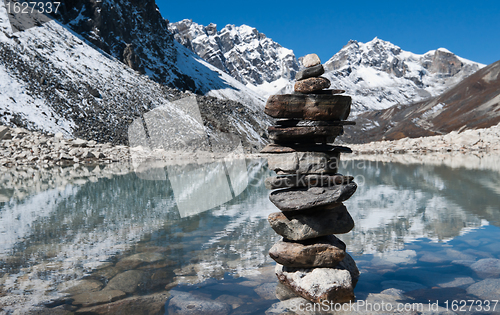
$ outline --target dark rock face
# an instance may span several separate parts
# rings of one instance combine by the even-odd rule
[[[343,260],[346,254],[345,251],[345,244],[333,235],[297,242],[291,242],[284,240],[277,243],[270,249],[269,253],[270,257],[278,263],[288,267],[308,268],[317,267],[335,267]]]
[[[285,213],[281,212],[271,213],[268,218],[269,223],[275,232],[287,239],[296,241],[334,234],[342,234],[347,233],[354,228],[354,221],[343,204],[334,208],[311,210],[304,214],[302,213],[295,214],[289,212]]]
[[[430,71],[436,73],[440,73],[444,75],[452,76],[456,74],[462,70],[463,64],[460,60],[455,54],[441,50],[436,50],[429,68]]]
[[[177,51],[174,46],[174,37],[168,30],[167,23],[162,17],[154,0],[139,1],[135,0],[125,2],[117,1],[72,0],[66,1],[61,11],[61,20],[96,46],[130,66],[130,61],[134,70],[143,71],[147,68],[154,73],[153,80],[183,90],[187,89],[197,91],[196,85],[193,80],[179,71],[175,66],[177,59]],[[76,19],[79,15],[84,18]]]
[[[283,211],[291,211],[306,210],[318,207],[331,205],[333,207],[338,206],[338,204],[350,198],[356,190],[357,186],[354,182],[349,184],[332,187],[314,187],[307,189],[287,189],[275,191],[270,194],[270,199],[276,207]]]

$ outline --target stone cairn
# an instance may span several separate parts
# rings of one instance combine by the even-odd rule
[[[302,63],[305,69],[297,73],[293,94],[273,95],[268,99],[265,109],[265,113],[276,119],[276,124],[268,128],[269,137],[272,142],[260,152],[268,154],[268,166],[278,174],[265,180],[266,188],[271,190],[270,199],[280,211],[269,215],[268,220],[272,228],[284,238],[270,249],[269,254],[277,263],[276,274],[280,282],[296,294],[316,303],[342,303],[354,300],[353,291],[360,273],[354,261],[346,252],[346,245],[333,234],[347,233],[355,227],[353,220],[342,202],[348,199],[355,191],[357,187],[352,177],[337,174],[340,154],[352,152],[349,148],[331,145],[337,136],[343,134],[343,125],[351,125],[355,123],[346,120],[350,112],[351,97],[342,95],[345,91],[328,89],[331,81],[320,76],[325,72],[317,54],[309,54],[303,58]]]

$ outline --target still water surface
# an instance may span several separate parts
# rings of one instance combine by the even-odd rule
[[[263,159],[217,163],[159,166],[140,173],[134,172],[131,166],[116,164],[91,168],[3,169],[0,179],[0,312],[8,314],[17,309],[48,307],[75,311],[82,307],[63,292],[83,279],[99,284],[91,290],[105,289],[112,279],[132,270],[141,275],[136,282],[116,284],[129,298],[167,291],[184,299],[216,301],[230,314],[262,314],[278,301],[274,294],[276,279],[273,273],[274,263],[266,252],[279,238],[267,223],[267,214],[278,211],[270,202],[262,181],[271,174]],[[486,278],[471,268],[473,263],[486,258],[500,258],[500,159],[488,157],[443,158],[424,163],[421,158],[388,162],[347,159],[341,167],[341,173],[355,176],[359,186],[357,192],[345,203],[356,224],[354,231],[340,236],[362,273],[355,291],[357,299],[362,299],[388,288],[402,289],[412,301],[451,300],[458,298],[479,298],[467,292],[467,287]],[[174,313],[177,306],[167,299],[166,312]],[[494,269],[488,278],[499,278]]]

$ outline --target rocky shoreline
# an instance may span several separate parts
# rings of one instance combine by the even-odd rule
[[[444,135],[415,138],[405,138],[398,140],[372,142],[364,144],[354,144],[350,146],[354,154],[396,154],[415,153],[438,152],[483,152],[500,150],[500,124],[488,128],[461,131],[454,131]]]
[[[64,138],[62,133],[54,134],[43,134],[39,132],[32,132],[22,128],[11,128],[0,125],[0,167],[11,167],[20,165],[50,167],[48,166],[87,165],[106,164],[114,162],[130,162],[137,157],[144,159],[149,157],[137,151],[131,150],[130,146],[120,145],[114,145],[110,143],[98,143],[92,140],[74,139]],[[437,153],[472,153],[500,151],[500,124],[489,128],[459,132],[455,131],[445,135],[416,138],[407,138],[389,141],[380,141],[363,144],[352,144],[353,155],[343,155],[347,158],[374,155],[395,155]],[[205,156],[199,152],[155,152],[154,157],[161,160],[174,160],[179,162],[201,158],[218,158],[213,153]],[[267,154],[245,154],[245,157],[267,157]]]

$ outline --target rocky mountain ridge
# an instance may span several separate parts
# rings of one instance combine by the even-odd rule
[[[133,120],[154,109],[160,107],[182,120],[188,125],[193,122],[191,117],[170,102],[191,95],[155,82],[148,76],[141,74],[87,40],[59,21],[53,21],[13,34],[4,5],[0,5],[0,94],[3,101],[0,105],[0,123],[7,126],[24,128],[45,133],[63,133],[64,137],[122,144],[128,144],[127,129]],[[173,47],[177,47],[177,62],[198,75],[189,75],[199,80],[210,95],[238,99],[245,94],[249,101],[243,105],[231,100],[221,100],[214,97],[196,96],[200,112],[209,133],[213,131],[231,132],[240,135],[245,146],[258,147],[269,119],[262,112],[261,104],[246,92],[243,85],[225,74],[210,70],[215,68],[199,58],[177,43],[172,42]],[[232,111],[222,110],[231,107]],[[206,79],[215,77],[216,81]]]
[[[442,94],[428,100],[409,105],[398,105],[386,109],[362,113],[356,117],[358,124],[350,128],[343,137],[343,141],[359,143],[382,140],[395,140],[407,137],[414,138],[425,136],[437,136],[446,134],[453,131],[460,132],[467,129],[477,129],[490,127],[500,123],[500,60],[476,72]]]
[[[324,77],[330,79],[333,88],[346,90],[346,94],[353,96],[353,114],[371,110],[384,109],[397,104],[407,104],[424,100],[438,95],[486,65],[462,58],[443,48],[433,50],[421,55],[406,51],[391,43],[377,38],[365,43],[351,40],[343,48],[324,63],[325,71]],[[292,51],[281,46],[264,35],[254,28],[244,25],[240,26],[228,25],[219,31],[214,23],[207,26],[200,25],[189,19],[169,24],[175,39],[214,66],[228,73],[251,89],[266,97],[273,94],[293,93],[295,73],[302,68]]]
[[[186,19],[168,25],[169,30],[173,33],[175,39],[183,45],[214,66],[230,75],[248,87],[258,92],[263,90],[280,88],[288,81],[293,80],[300,66],[292,50],[283,47],[256,29],[246,25],[237,26],[233,25],[227,25],[218,31],[216,24],[212,23],[207,26],[200,25],[190,20]]]
[[[346,94],[353,96],[353,114],[376,109],[384,109],[397,104],[408,104],[423,100],[440,94],[484,66],[484,65],[461,58],[443,48],[432,50],[422,55],[415,54],[404,50],[392,43],[376,38],[366,43],[351,41],[324,64],[325,70],[324,76],[330,80],[335,88],[346,90]]]
[[[232,100],[245,102],[257,106],[262,105],[263,99],[223,72],[205,62],[190,51],[177,43],[168,29],[167,23],[162,17],[154,0],[138,1],[122,1],[118,0],[106,1],[81,0],[65,3],[66,10],[62,10],[59,19],[73,30],[95,46],[114,57],[138,72],[146,75],[154,81],[183,91],[188,90],[198,94],[209,95]]]

